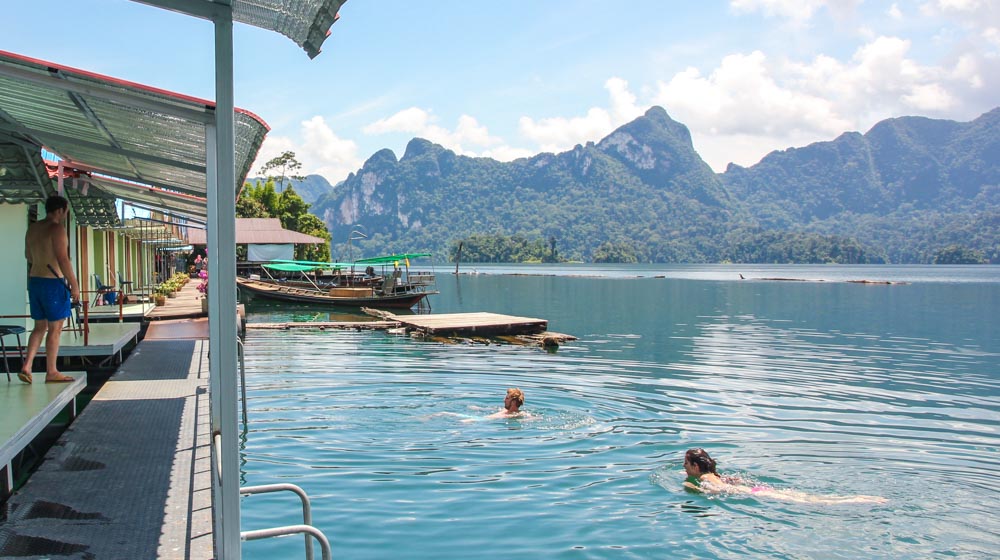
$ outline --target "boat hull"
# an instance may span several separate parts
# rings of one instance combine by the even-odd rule
[[[409,309],[419,304],[424,298],[437,292],[430,291],[410,292],[392,295],[378,295],[367,297],[346,297],[332,296],[312,290],[294,287],[281,286],[266,282],[237,278],[237,283],[240,290],[254,298],[258,297],[271,300],[339,307],[345,307],[358,308],[363,307],[397,309]]]

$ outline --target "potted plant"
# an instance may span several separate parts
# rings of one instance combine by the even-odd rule
[[[201,301],[202,312],[207,314],[208,310],[208,283],[207,279],[208,275],[206,270],[202,270],[198,272],[198,276],[201,280],[197,287],[198,291],[202,293],[203,297]]]
[[[165,305],[166,295],[166,291],[162,285],[155,290],[154,299],[156,305],[161,306]]]

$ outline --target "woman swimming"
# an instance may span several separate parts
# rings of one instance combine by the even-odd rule
[[[684,468],[688,477],[684,484],[685,488],[698,492],[714,494],[741,494],[772,498],[787,501],[801,503],[837,504],[856,503],[884,503],[888,501],[883,497],[863,495],[851,496],[817,496],[798,491],[785,489],[776,489],[767,485],[746,485],[739,477],[723,477],[718,474],[716,463],[703,448],[694,448],[687,451],[684,458]]]

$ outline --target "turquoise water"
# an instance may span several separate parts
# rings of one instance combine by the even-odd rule
[[[336,558],[471,558],[489,554],[541,558],[648,558],[681,557],[868,558],[988,557],[1000,548],[1000,331],[1000,267],[688,267],[478,266],[475,275],[453,276],[440,269],[434,312],[487,311],[548,318],[551,330],[581,337],[551,353],[530,347],[422,342],[381,332],[249,331],[247,348],[249,425],[244,452],[244,485],[291,481],[304,487],[313,499],[314,523],[330,537]],[[692,446],[707,448],[724,471],[774,486],[820,495],[872,494],[888,498],[888,504],[821,505],[780,502],[761,497],[703,496],[683,491],[682,453]],[[297,501],[288,496],[256,496],[243,499],[243,529],[299,523]],[[246,558],[302,557],[301,537],[243,543]],[[252,306],[250,321],[330,320],[330,313],[302,308]],[[523,388],[531,418],[487,420],[511,385]],[[863,285],[843,282],[858,279],[901,281],[902,285]],[[803,278],[806,282],[762,281],[762,277]]]

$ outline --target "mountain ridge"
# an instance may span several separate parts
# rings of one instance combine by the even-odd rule
[[[831,140],[769,153],[752,167],[730,164],[724,173],[714,173],[693,147],[689,130],[660,107],[652,107],[642,116],[619,127],[597,143],[589,142],[562,153],[542,153],[508,162],[459,155],[425,139],[413,138],[400,159],[389,149],[377,150],[357,171],[316,199],[311,210],[328,224],[335,243],[361,224],[369,238],[359,243],[366,251],[379,252],[427,250],[446,255],[457,241],[475,234],[551,240],[564,258],[591,260],[601,246],[627,247],[637,260],[656,262],[703,262],[783,257],[746,256],[745,238],[759,236],[772,245],[783,239],[823,236],[856,242],[863,262],[931,262],[936,251],[958,243],[997,263],[1000,164],[1000,107],[966,123],[919,117],[900,117],[879,122],[865,133],[846,132]],[[901,222],[924,220],[926,227],[906,226],[910,241],[898,234]],[[977,223],[985,230],[970,236],[967,223]],[[739,256],[731,251],[741,236]]]

